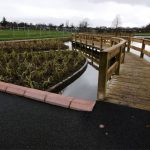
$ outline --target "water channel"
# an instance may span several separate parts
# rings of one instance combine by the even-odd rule
[[[83,99],[86,100],[96,100],[97,98],[97,94],[98,78],[98,72],[94,67],[89,64],[85,72],[76,80],[68,86],[65,88],[60,92],[61,94],[66,96],[70,96]],[[134,42],[130,43],[135,46],[140,47],[142,46],[142,44]],[[64,44],[68,45],[70,50],[72,50],[71,42],[67,42]],[[139,56],[140,56],[140,53],[136,51],[131,49],[131,52]],[[144,56],[144,60],[145,59],[148,61],[150,61],[150,58],[146,56]],[[150,38],[150,36],[141,36],[138,38]],[[150,46],[146,46],[146,50],[150,51]]]

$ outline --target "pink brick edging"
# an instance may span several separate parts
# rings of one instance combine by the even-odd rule
[[[80,111],[92,111],[94,107],[96,102],[88,100],[75,99],[71,102],[70,109],[72,109]]]
[[[45,91],[43,91],[35,89],[25,87],[16,85],[10,83],[0,82],[0,90],[1,92],[5,92],[7,93],[16,95],[21,96],[35,100],[46,103],[54,105],[59,106],[76,110],[81,111],[92,111],[96,103],[95,101],[84,100],[78,99],[71,97],[66,97],[62,95],[52,93]]]

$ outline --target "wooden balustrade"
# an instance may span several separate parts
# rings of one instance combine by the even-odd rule
[[[115,37],[108,37],[96,35],[90,35],[86,34],[82,35],[78,34],[79,35],[74,35],[74,44],[77,43],[78,48],[81,48],[81,51],[93,62],[89,62],[99,71],[98,83],[97,98],[97,100],[104,100],[116,103],[124,103],[124,101],[130,105],[133,106],[133,101],[136,101],[137,105],[141,108],[145,108],[149,110],[149,105],[147,100],[149,97],[141,92],[139,88],[135,83],[139,83],[143,82],[141,86],[149,87],[148,80],[147,68],[149,67],[147,63],[143,60],[132,54],[124,52],[130,52],[131,48],[135,50],[140,52],[140,57],[143,58],[145,54],[146,55],[150,57],[150,53],[147,49],[147,45],[150,46],[150,40],[146,39],[140,39],[128,37],[123,37],[119,38]],[[125,55],[126,54],[126,65],[122,66],[123,69],[120,72],[120,67],[121,63],[124,63]],[[110,83],[108,81],[112,78],[113,75],[119,75],[120,73],[120,78],[119,76],[115,76],[114,78],[115,80],[115,84],[114,82]],[[135,69],[136,75],[137,73],[142,74],[136,78],[132,72],[132,69]],[[132,42],[135,42],[140,43],[141,46],[139,47],[132,45]],[[141,67],[135,68],[139,65],[139,61],[142,64]],[[130,96],[128,97],[124,96],[128,93],[128,91]],[[146,78],[146,81],[143,80],[143,74]],[[137,92],[132,92],[135,88]],[[95,63],[99,64],[99,68],[96,64]],[[105,47],[107,43],[107,47],[105,49]],[[108,82],[109,84],[110,85],[108,88]],[[130,82],[133,81],[136,80],[135,82]],[[141,100],[141,96],[142,94],[142,98]],[[132,103],[129,102],[131,101]]]
[[[98,89],[97,99],[102,100],[105,98],[106,92],[107,81],[110,79],[113,74],[119,75],[120,68],[120,64],[124,62],[125,54],[125,50],[127,46],[127,51],[130,52],[130,48],[140,52],[140,57],[143,58],[145,54],[146,55],[150,57],[150,53],[149,51],[145,49],[147,44],[148,45],[150,46],[150,40],[145,39],[141,39],[130,37],[124,37],[120,38],[108,36],[103,36],[84,34],[76,34],[74,39],[76,39],[76,42],[83,43],[81,44],[86,44],[86,49],[88,45],[91,48],[89,48],[91,52],[89,54],[90,56],[88,57],[92,60],[92,64],[94,59],[96,63],[97,61],[98,60],[94,58],[93,53],[95,48],[100,50],[99,53],[99,70]],[[142,45],[140,48],[130,44],[132,44],[132,42],[142,43],[140,44]],[[105,49],[102,51],[103,47]],[[107,48],[104,47],[106,46]]]
[[[143,58],[144,56],[145,55],[149,57],[150,57],[150,53],[147,49],[146,51],[146,45],[150,46],[150,40],[145,39],[133,38],[129,38],[128,41],[129,41],[128,44],[128,52],[130,52],[130,48],[135,50],[139,52],[140,52],[140,57]],[[143,46],[139,47],[132,45],[132,42],[141,43],[142,45]]]
[[[103,47],[110,47],[111,43],[110,45],[111,36],[102,36],[91,34],[83,34],[79,33],[81,34],[77,33],[79,34],[74,34],[73,33],[72,38],[74,42],[76,38],[76,42],[83,43],[85,44],[86,42],[88,46],[92,46],[93,45],[93,41],[95,46],[95,47],[100,49],[101,51]]]
[[[82,46],[80,45],[85,44],[86,44],[86,49],[88,45],[90,50],[89,57],[92,61],[91,63],[93,64],[93,61],[97,62],[93,55],[94,51],[94,48],[99,49],[100,49],[99,56],[99,74],[98,87],[98,91],[97,98],[102,100],[103,99],[105,98],[107,82],[111,77],[114,74],[119,75],[120,65],[124,60],[125,54],[126,40],[125,40],[121,38],[112,37],[108,36],[109,37],[103,36],[103,37],[92,35],[88,35],[84,34],[84,38],[83,38],[83,34],[77,34],[75,36],[80,46],[79,45],[80,49]],[[107,48],[102,51],[102,48],[107,45],[108,48]],[[85,42],[82,40],[85,39]]]
[[[101,52],[100,53],[99,73],[98,86],[97,98],[98,100],[102,100],[104,99],[106,94],[107,82],[111,77],[114,74],[119,75],[120,68],[120,64],[125,61],[124,60],[125,54],[126,40],[119,38],[112,38],[111,40],[111,44],[115,44],[114,43],[117,45],[112,45],[112,47],[106,49]]]

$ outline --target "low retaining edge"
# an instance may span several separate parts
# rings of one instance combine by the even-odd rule
[[[88,60],[86,58],[86,61],[84,65],[77,71],[70,76],[60,82],[55,85],[51,87],[46,91],[50,92],[56,92],[56,93],[60,91],[66,87],[74,81],[83,74],[86,69],[88,64]]]

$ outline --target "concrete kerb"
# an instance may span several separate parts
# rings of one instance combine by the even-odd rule
[[[60,106],[66,108],[68,108],[80,111],[84,111],[91,112],[93,109],[96,103],[97,102],[93,101],[78,99],[71,97],[66,97],[62,95],[52,93],[45,91],[43,91],[35,89],[25,87],[16,85],[14,84],[2,82],[0,80],[0,92],[3,92],[19,96],[28,98],[34,100],[46,103],[53,105]]]

